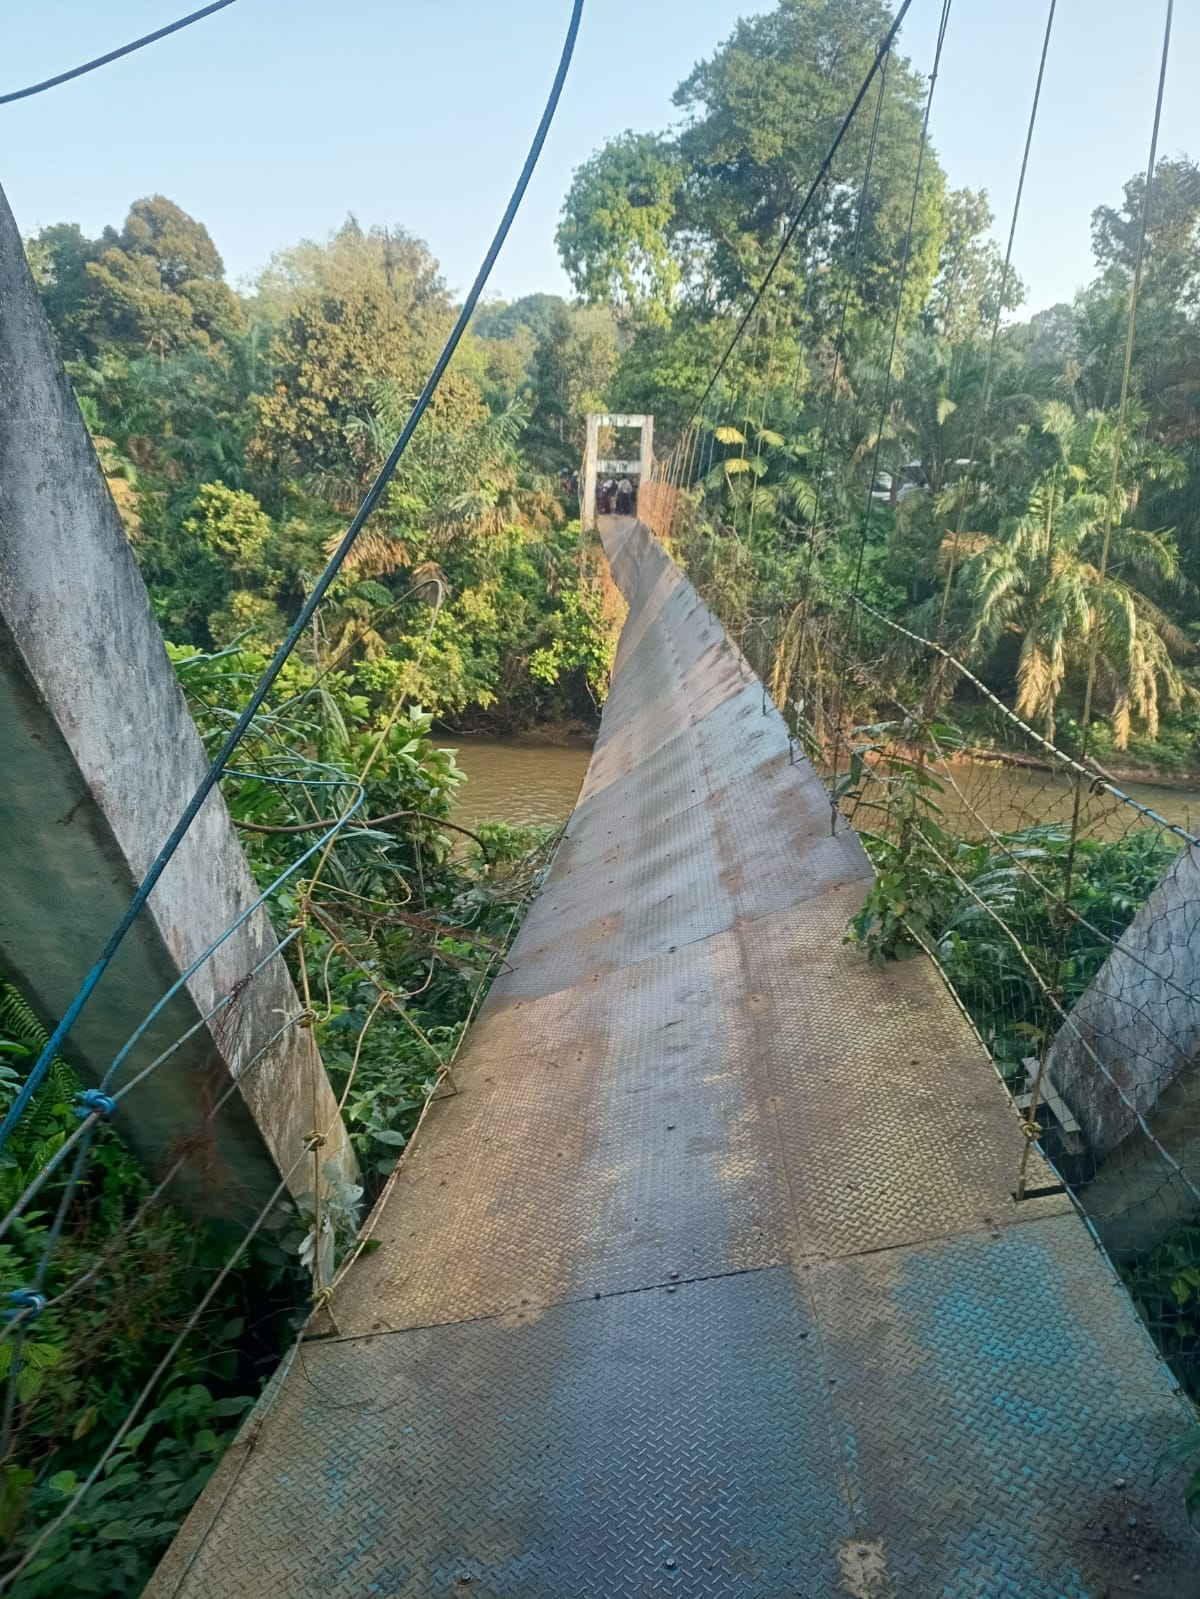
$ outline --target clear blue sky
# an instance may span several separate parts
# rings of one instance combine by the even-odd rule
[[[276,249],[305,236],[322,238],[352,211],[363,223],[402,223],[428,241],[454,290],[465,289],[519,167],[560,48],[569,0],[243,0],[220,14],[87,78],[0,110],[0,178],[23,230],[66,219],[92,232],[121,221],[131,200],[161,191],[207,224],[235,281],[251,277]],[[1060,0],[1042,116],[1016,254],[1034,308],[1065,298],[1090,272],[1089,215],[1095,204],[1117,200],[1123,180],[1145,163],[1164,0]],[[666,126],[676,83],[730,31],[738,15],[768,8],[768,0],[588,0],[576,61],[542,164],[492,282],[507,298],[535,290],[566,290],[552,239],[572,170],[612,133]],[[955,0],[933,119],[934,141],[954,183],[986,187],[1006,229],[1048,0]],[[49,75],[175,17],[189,0],[7,0],[2,89]],[[1162,152],[1200,154],[1200,103],[1188,85],[1187,67],[1200,56],[1200,8],[1185,2],[1177,8]],[[901,42],[923,70],[931,59],[938,0],[916,0]]]

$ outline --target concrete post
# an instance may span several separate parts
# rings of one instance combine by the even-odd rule
[[[639,488],[649,482],[653,466],[654,420],[652,415],[642,416],[641,424]]]
[[[586,436],[580,507],[581,531],[594,529],[596,522],[596,500],[598,437],[600,418],[598,414],[589,414],[586,419]]]
[[[1128,928],[1056,1037],[1047,1057],[1047,1075],[1077,1120],[1088,1154],[1081,1199],[1098,1232],[1115,1255],[1122,1256],[1152,1247],[1170,1227],[1197,1212],[1194,1189],[1200,1184],[1200,849],[1184,849]],[[1139,1113],[1149,1126],[1160,1151],[1137,1123]]]
[[[0,738],[4,752],[0,791],[0,969],[18,985],[48,1025],[61,1015],[205,770],[207,760],[166,653],[139,572],[47,325],[11,213],[0,193]],[[118,1129],[153,1172],[187,1155],[175,1197],[192,1211],[240,1227],[257,1212],[301,1155],[310,1128],[334,1128],[320,1156],[340,1179],[353,1180],[357,1166],[310,1032],[295,1025],[253,1065],[268,1039],[301,1008],[266,915],[260,910],[203,965],[151,1026],[126,1067],[130,1073],[147,1064],[231,992],[238,996],[129,1096],[117,1117]],[[257,890],[224,804],[215,793],[203,809],[74,1031],[65,1053],[87,1083],[97,1082],[123,1043],[181,973],[254,900]],[[287,1179],[294,1195],[314,1188],[314,1161],[306,1156]]]

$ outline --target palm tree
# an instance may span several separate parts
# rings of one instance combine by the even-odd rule
[[[1136,418],[1125,444],[1105,571],[1100,569],[1116,439],[1113,420],[1098,411],[1077,417],[1064,403],[1052,401],[1044,407],[1035,445],[1052,463],[1034,478],[1023,511],[1003,524],[999,536],[974,539],[978,548],[961,564],[955,596],[966,612],[964,648],[977,659],[986,660],[1006,633],[1021,637],[1017,674],[1017,714],[1040,723],[1048,738],[1054,738],[1056,707],[1070,673],[1087,669],[1094,649],[1097,669],[1096,691],[1107,704],[1115,748],[1126,748],[1135,718],[1152,739],[1157,733],[1161,705],[1177,710],[1188,689],[1172,656],[1187,647],[1184,638],[1139,584],[1177,584],[1179,562],[1171,533],[1129,525],[1144,479],[1178,480],[1183,464],[1171,453],[1137,441]]]

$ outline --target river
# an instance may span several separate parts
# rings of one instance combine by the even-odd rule
[[[467,774],[456,808],[455,817],[468,827],[483,820],[501,820],[513,825],[563,823],[574,807],[591,754],[590,745],[578,740],[560,744],[531,736],[501,739],[461,736],[454,740],[459,767]],[[1069,782],[1045,772],[956,761],[952,772],[965,800],[950,788],[941,800],[948,827],[968,837],[981,835],[981,823],[1002,832],[1070,818],[1074,793]],[[1137,801],[1192,832],[1200,828],[1200,787],[1176,788],[1131,781],[1120,786]],[[1087,799],[1088,818],[1094,830],[1112,836],[1125,831],[1133,815],[1109,799]],[[863,814],[860,824],[870,827],[870,818]]]
[[[468,779],[460,789],[454,817],[467,827],[489,819],[516,825],[564,823],[574,807],[591,756],[590,744],[578,740],[560,744],[532,736],[513,738],[456,737],[452,745],[457,751],[457,763]]]

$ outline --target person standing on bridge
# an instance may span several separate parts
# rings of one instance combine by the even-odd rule
[[[617,486],[617,515],[626,516],[631,515],[633,487],[628,477],[623,477]]]

